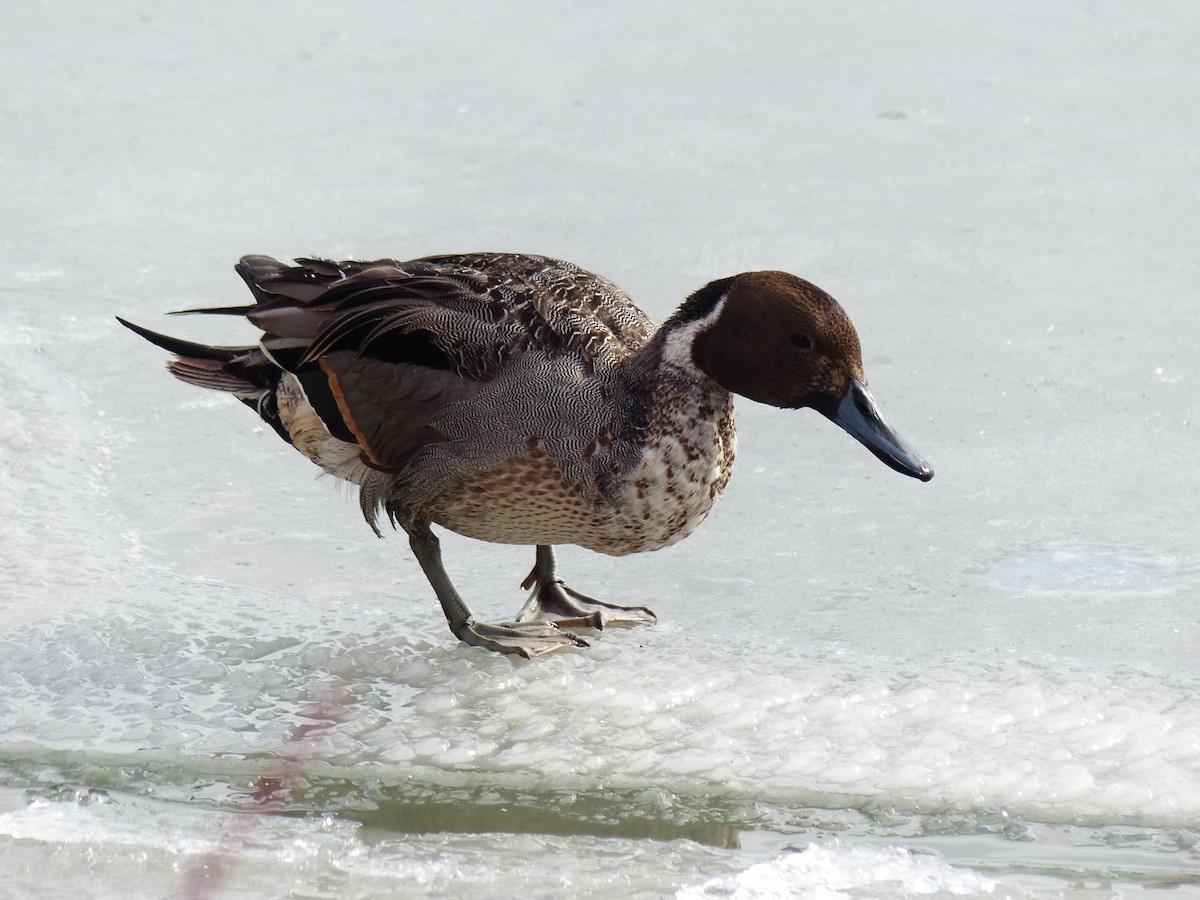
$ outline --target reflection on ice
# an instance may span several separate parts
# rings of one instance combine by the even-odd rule
[[[317,785],[294,800],[297,808],[345,809],[344,816],[362,823],[364,837],[409,833],[494,833],[637,838],[664,841],[684,839],[715,847],[734,848],[740,847],[739,832],[753,821],[752,809],[725,801],[704,802],[692,797],[692,805],[653,789],[591,793],[570,791],[502,790],[491,788],[449,788],[415,784],[397,790],[395,786],[382,787],[372,799],[367,801],[358,785]],[[343,807],[349,798],[356,798],[360,809]],[[341,786],[346,793],[333,792],[329,789]]]

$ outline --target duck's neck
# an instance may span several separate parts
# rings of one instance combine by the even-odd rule
[[[705,423],[712,423],[723,417],[729,418],[729,429],[732,434],[732,394],[693,364],[691,353],[691,344],[700,323],[693,322],[673,327],[670,320],[644,350],[646,363],[654,386],[651,395],[651,419],[657,418],[665,424],[670,421],[677,428],[685,428]]]
[[[620,506],[632,519],[637,538],[631,550],[643,550],[666,546],[686,536],[703,520],[729,480],[736,447],[731,394],[690,363],[690,354],[681,353],[679,341],[672,339],[671,329],[666,326],[627,362],[638,383],[635,393],[640,399],[640,422],[630,467],[620,480],[624,494]]]
[[[662,325],[649,342],[633,354],[627,361],[629,369],[652,384],[665,384],[691,395],[715,397],[721,395],[728,399],[729,393],[696,365],[692,355],[692,346],[698,334],[710,326],[719,311],[719,305],[709,306],[708,314],[693,317],[684,315],[695,296]]]

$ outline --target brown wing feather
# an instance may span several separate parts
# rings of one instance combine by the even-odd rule
[[[428,443],[445,438],[428,424],[446,405],[476,396],[482,384],[464,379],[454,372],[401,363],[391,363],[345,351],[336,351],[321,357],[321,367],[328,377],[331,389],[343,418],[372,466],[387,470],[398,470],[412,454]]]
[[[260,302],[246,317],[264,331],[264,349],[273,353],[276,338],[307,339],[310,347],[293,365],[310,364],[332,350],[347,349],[389,357],[388,337],[422,332],[458,373],[473,379],[489,379],[510,356],[531,349],[577,352],[587,363],[602,366],[644,345],[656,324],[610,282],[567,263],[542,257],[513,254],[478,254],[403,261],[333,262],[304,260],[292,268],[265,257],[247,257],[237,267]],[[402,349],[395,361],[404,362]]]

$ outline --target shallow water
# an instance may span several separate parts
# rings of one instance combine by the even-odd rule
[[[1200,582],[1196,544],[1194,236],[1198,229],[1195,13],[1188,5],[1056,7],[1020,2],[971,10],[940,2],[909,11],[864,2],[829,9],[510,5],[364,9],[40,5],[14,11],[0,70],[6,125],[0,132],[0,347],[0,897],[161,897],[1200,897]],[[936,466],[928,486],[893,474],[818,416],[739,404],[740,456],[730,491],[695,536],[659,554],[616,560],[565,548],[563,575],[582,590],[655,607],[657,626],[595,635],[592,648],[527,664],[454,644],[402,538],[374,539],[355,504],[232,401],[172,381],[158,352],[122,331],[111,316],[226,344],[249,336],[236,321],[159,320],[163,310],[244,301],[229,264],[243,251],[367,257],[515,248],[570,258],[614,278],[659,317],[704,280],[747,268],[787,267],[832,290],[860,325],[872,388],[890,422]],[[511,615],[532,552],[445,537],[448,570],[482,616]]]

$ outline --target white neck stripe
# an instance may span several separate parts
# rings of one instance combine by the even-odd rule
[[[692,348],[697,337],[715,324],[723,309],[729,292],[725,293],[720,298],[709,313],[702,318],[691,321],[680,327],[672,329],[664,344],[662,358],[663,362],[687,371],[698,372],[692,356]]]

